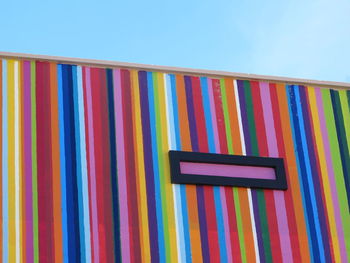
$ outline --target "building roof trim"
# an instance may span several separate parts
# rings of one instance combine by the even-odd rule
[[[264,81],[278,83],[314,86],[326,88],[343,89],[350,90],[350,83],[345,82],[325,81],[305,79],[274,76],[242,73],[238,73],[222,71],[176,67],[142,64],[134,63],[120,62],[105,60],[86,59],[55,56],[41,55],[20,53],[4,52],[0,52],[0,58],[13,59],[23,59],[34,60],[49,61],[59,63],[82,65],[100,67],[112,67],[153,71],[168,73],[172,73],[188,75],[206,76],[216,78],[228,77],[231,78],[249,80]]]

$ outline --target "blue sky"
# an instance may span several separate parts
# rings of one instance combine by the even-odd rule
[[[78,0],[14,1],[9,0],[1,2],[0,15],[0,50],[14,52],[99,59],[160,65],[222,70],[236,72],[350,82],[350,0],[296,0],[292,1],[274,0],[256,1],[216,0],[179,0],[175,1],[161,0],[142,1],[138,0],[121,1],[117,0]]]

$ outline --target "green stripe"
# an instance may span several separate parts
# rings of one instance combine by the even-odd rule
[[[264,191],[262,190],[251,190],[256,191],[258,200],[258,207],[260,222],[260,229],[261,229],[264,248],[265,254],[265,260],[268,262],[272,262],[272,255],[271,251],[269,231],[267,218],[266,211],[266,205]],[[254,107],[252,97],[252,93],[249,81],[244,81],[244,85],[246,105],[247,115],[249,126],[249,133],[251,141],[252,154],[259,157],[258,140],[257,142],[256,128],[254,114]]]
[[[226,134],[228,150],[231,155],[233,152],[232,140],[230,123],[229,118],[228,107],[226,91],[225,83],[224,79],[221,79],[220,82],[221,93],[222,99],[222,103],[224,115],[225,125]]]
[[[343,173],[340,154],[339,147],[334,118],[331,99],[330,94],[330,90],[324,89],[320,92],[322,92],[322,97],[327,128],[332,160],[335,178],[337,190],[342,221],[345,241],[346,249],[348,257],[348,261],[350,261],[350,215],[348,209],[346,190],[345,187]]]
[[[221,79],[220,82],[222,101],[224,116],[226,134],[228,149],[228,153],[230,154],[234,154],[232,140],[230,123],[229,118],[228,105],[226,92],[226,88],[224,79]],[[234,197],[236,218],[238,233],[240,249],[242,257],[242,262],[247,262],[246,256],[244,239],[244,235],[241,216],[240,209],[240,204],[239,200],[238,189],[237,188],[233,188],[233,193]]]
[[[158,84],[158,77],[156,72],[152,72],[153,83],[153,87],[156,119],[155,117],[156,125],[157,146],[158,162],[159,175],[160,185],[161,196],[162,210],[163,221],[164,233],[164,238],[166,250],[166,258],[169,262],[171,260],[170,245],[170,241],[169,226],[168,219],[166,211],[167,211],[167,206],[165,182],[164,175],[165,177],[164,166],[164,161],[162,149],[162,140],[161,125],[164,125],[161,121],[160,113],[160,109],[158,89],[159,89]],[[177,248],[172,248],[175,249]]]
[[[38,227],[38,200],[37,177],[37,149],[36,126],[36,65],[33,60],[31,63],[31,118],[32,124],[31,122],[32,144],[32,180],[33,202],[33,222],[34,254],[34,262],[39,262],[39,250]]]
[[[241,212],[240,203],[239,197],[238,190],[235,186],[233,189],[234,200],[236,216],[237,227],[238,231],[240,247],[242,262],[245,263],[247,262],[245,245],[244,240],[244,234],[242,220]],[[254,253],[254,251],[250,251],[249,253]],[[248,208],[243,208],[246,209]]]

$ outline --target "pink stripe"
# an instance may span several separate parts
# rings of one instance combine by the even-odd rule
[[[29,61],[24,61],[24,139],[24,156],[25,182],[25,206],[26,212],[25,216],[26,234],[26,258],[29,262],[33,262],[34,259],[33,254],[33,218],[32,195],[32,149],[31,116],[31,72],[30,68],[31,66]]]
[[[215,106],[214,99],[212,84],[212,80],[208,78],[208,89],[210,104],[211,114],[212,118],[212,122],[214,137],[216,152],[220,152],[219,138],[218,134],[218,130],[217,123]]]
[[[240,165],[222,164],[205,163],[187,162],[180,162],[180,170],[182,174],[200,175],[213,176],[218,176],[234,178],[260,179],[265,179],[272,180],[276,178],[274,169],[269,167],[247,166]]]
[[[288,221],[286,213],[286,209],[284,192],[282,191],[273,190],[277,217],[277,221],[282,252],[282,257],[284,262],[293,262],[289,232]],[[273,117],[271,100],[270,93],[270,88],[268,83],[260,83],[260,91],[263,108],[263,112],[265,124],[268,147],[270,157],[278,157],[279,155],[278,150],[275,130]]]
[[[228,262],[233,262],[232,256],[232,252],[230,236],[230,229],[228,221],[229,220],[228,218],[227,205],[225,193],[225,187],[220,187],[220,195],[221,199],[223,216],[224,222],[224,229],[226,242],[227,254],[226,252],[227,256]]]
[[[221,199],[223,216],[224,222],[224,229],[225,233],[226,245],[227,250],[226,253],[228,260],[228,262],[233,262],[232,257],[232,250],[230,236],[230,229],[228,221],[227,202],[226,203],[225,188],[223,187],[219,187],[220,189],[220,195]],[[213,94],[212,83],[211,79],[208,78],[208,90],[210,103],[211,121],[213,129],[214,138],[215,150],[216,153],[220,153],[220,148],[217,123],[216,117],[216,113]]]
[[[99,247],[98,224],[97,200],[96,187],[96,178],[94,146],[93,118],[92,100],[91,89],[90,68],[86,67],[85,81],[86,83],[87,108],[88,114],[87,119],[89,136],[88,137],[89,149],[90,181],[91,182],[90,187],[91,199],[90,197],[91,205],[91,209],[92,231],[92,239],[94,252],[93,255],[94,262],[99,262]]]
[[[125,157],[124,146],[123,112],[122,109],[122,96],[120,74],[120,70],[116,69],[114,71],[114,86],[115,90],[114,95],[115,106],[116,122],[117,127],[116,131],[117,149],[118,177],[120,213],[121,217],[120,218],[121,243],[122,257],[122,262],[130,262],[130,250],[129,233],[128,210],[126,179]]]
[[[328,176],[330,183],[331,190],[334,208],[334,212],[337,229],[337,233],[338,233],[341,258],[345,259],[347,256],[345,245],[344,235],[343,234],[343,229],[340,214],[339,204],[334,174],[330,149],[327,130],[325,121],[325,117],[323,107],[321,89],[316,87],[315,91],[318,111],[319,115],[320,125],[322,136],[322,141],[324,142],[324,146],[326,161],[327,166]]]

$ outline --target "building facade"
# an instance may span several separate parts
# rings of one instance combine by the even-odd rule
[[[0,139],[0,197],[0,253],[2,262],[306,262],[348,262],[350,258],[350,85],[346,84],[254,76],[107,62],[0,53],[0,59]],[[173,184],[170,179],[169,150],[249,156],[276,157],[283,158],[288,190],[277,190],[243,187],[179,184]]]

